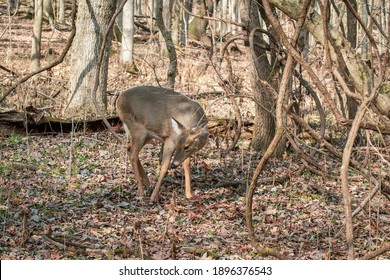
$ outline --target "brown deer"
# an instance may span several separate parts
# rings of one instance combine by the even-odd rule
[[[201,106],[196,102],[172,90],[150,86],[140,86],[122,92],[118,98],[116,105],[118,115],[123,124],[128,138],[131,134],[131,143],[127,147],[130,160],[138,186],[138,191],[141,196],[145,195],[144,186],[149,186],[150,182],[144,169],[143,168],[139,159],[139,153],[142,147],[152,139],[157,139],[163,142],[162,151],[162,159],[159,177],[156,185],[151,196],[151,202],[157,201],[160,187],[169,167],[174,168],[183,163],[185,175],[185,193],[187,198],[192,198],[190,176],[190,161],[189,157],[199,150],[206,144],[208,137],[207,119]]]

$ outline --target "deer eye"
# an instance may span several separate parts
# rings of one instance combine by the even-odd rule
[[[186,146],[182,149],[185,151],[187,151],[190,147],[190,145],[184,145]]]

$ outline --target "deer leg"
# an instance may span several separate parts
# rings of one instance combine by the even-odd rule
[[[143,185],[148,187],[151,184],[145,171],[141,164],[140,160],[138,160],[137,165],[138,165],[138,169],[140,172],[140,173],[142,180]]]
[[[187,198],[191,198],[193,196],[191,190],[191,185],[190,162],[190,158],[188,158],[184,160],[183,165],[184,170],[185,174],[185,194]]]
[[[129,157],[133,170],[135,177],[137,181],[138,191],[139,195],[143,196],[145,195],[144,184],[145,184],[149,183],[150,184],[146,174],[140,162],[139,157],[139,153],[143,145],[144,141],[142,138],[140,139],[133,139],[133,143],[132,143],[130,151],[128,151]]]
[[[156,202],[158,198],[159,190],[161,186],[163,180],[168,170],[172,156],[174,151],[174,147],[175,147],[174,143],[166,143],[165,141],[163,151],[162,162],[159,176],[158,181],[155,187],[151,196],[151,202]]]
[[[143,168],[141,163],[139,159],[137,161],[138,171],[140,172],[141,180],[144,186],[150,186],[150,182],[146,173]],[[127,147],[127,151],[129,159],[130,157],[130,153],[132,146],[132,144],[128,144]],[[134,170],[134,167],[133,168]]]

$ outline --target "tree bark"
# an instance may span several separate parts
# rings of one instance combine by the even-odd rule
[[[70,66],[70,90],[68,93],[67,105],[63,112],[66,117],[71,117],[81,119],[86,119],[98,115],[94,106],[92,89],[94,88],[97,62],[102,42],[102,37],[107,29],[111,18],[114,13],[117,1],[113,0],[107,1],[101,0],[94,1],[88,0],[79,2],[78,12],[76,26],[76,34],[72,48]],[[103,59],[99,74],[100,83],[96,93],[97,101],[101,108],[106,108],[106,94],[109,54],[110,54],[112,32],[111,31],[106,45]]]
[[[40,68],[40,64],[41,42],[42,25],[43,9],[43,0],[37,0],[35,1],[34,18],[34,22],[32,40],[32,44],[31,61],[30,70],[34,72]]]
[[[174,4],[172,0],[167,0],[162,2],[162,17],[163,23],[167,31],[171,33],[171,37],[174,45],[178,45],[176,41],[175,43],[172,34],[172,14],[173,4]],[[159,34],[159,38],[160,52],[162,56],[169,56],[169,53],[167,49],[167,45],[161,31]],[[156,5],[159,5],[158,1]],[[159,25],[158,22],[157,25]]]
[[[188,26],[188,35],[189,39],[196,40],[201,42],[205,45],[207,46],[211,46],[212,45],[211,40],[208,36],[206,32],[209,22],[209,20],[202,17],[212,15],[213,7],[214,9],[213,2],[214,1],[208,1],[208,5],[207,7],[203,4],[198,5],[198,9],[195,13],[197,16],[192,19]]]
[[[177,68],[177,60],[176,51],[173,43],[171,34],[170,32],[166,27],[164,23],[162,13],[163,9],[163,5],[162,0],[156,0],[156,24],[158,27],[165,41],[168,53],[169,60],[170,62],[169,67],[167,73],[167,87],[173,89],[175,84],[175,80]]]
[[[355,49],[357,44],[357,20],[349,10],[347,10],[347,38],[351,45],[351,49]],[[358,103],[357,102],[354,98],[347,96],[347,100],[348,116],[349,119],[354,119],[357,112]],[[351,0],[352,5],[357,9],[357,5],[356,0]],[[354,89],[351,85],[349,90],[354,91]]]
[[[59,23],[63,24],[67,23],[65,21],[65,0],[59,0],[59,5],[58,3],[59,7],[58,18]]]
[[[122,63],[125,67],[127,72],[134,73],[138,72],[138,70],[134,63],[133,57],[134,43],[134,0],[128,0],[124,7],[122,11],[122,25],[121,60]]]
[[[275,120],[274,116],[275,104],[272,92],[278,92],[278,74],[277,67],[275,67],[273,57],[269,61],[267,51],[259,46],[262,45],[263,38],[260,32],[260,26],[259,10],[261,7],[254,1],[246,0],[242,8],[242,13],[241,17],[249,33],[250,49],[252,62],[251,81],[254,98],[256,102],[255,129],[252,141],[252,146],[255,150],[265,152],[267,149],[275,134]]]

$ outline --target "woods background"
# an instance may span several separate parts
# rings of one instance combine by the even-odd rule
[[[0,41],[0,138],[0,216],[1,226],[0,253],[2,259],[113,259],[117,258],[190,259],[256,259],[260,258],[325,259],[389,259],[390,209],[389,154],[390,112],[389,57],[390,4],[387,0],[343,1],[277,1],[226,0],[202,1],[59,1],[10,1],[0,1],[1,28]],[[123,135],[114,108],[116,98],[121,91],[139,85],[152,85],[172,88],[198,101],[204,108],[209,119],[210,138],[206,147],[197,154],[193,162],[194,199],[186,200],[183,195],[181,169],[175,170],[165,182],[160,204],[151,205],[137,196],[135,180],[128,165],[125,147],[102,123],[110,122],[115,132]],[[154,143],[143,150],[147,173],[157,178],[159,147]]]

